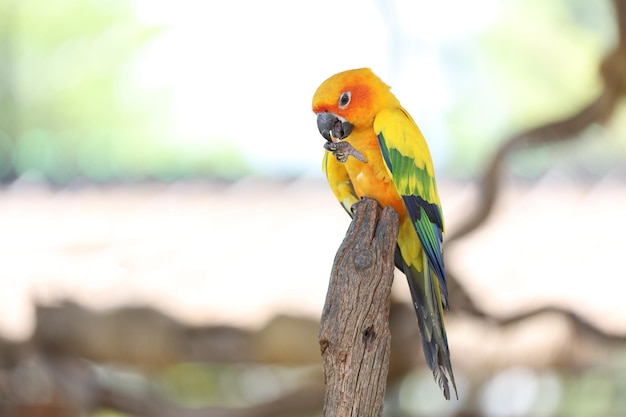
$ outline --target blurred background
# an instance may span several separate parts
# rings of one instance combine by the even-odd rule
[[[333,259],[350,222],[329,190],[320,168],[324,145],[310,108],[312,95],[319,84],[335,72],[367,65],[385,81],[422,128],[434,158],[447,229],[446,265],[450,270],[452,308],[446,318],[460,401],[445,402],[424,363],[404,276],[396,278],[391,319],[393,350],[385,414],[391,416],[626,416],[626,308],[623,302],[623,259],[626,247],[626,8],[625,0],[440,0],[253,1],[63,0],[0,0],[0,416],[310,416],[321,414],[323,388],[317,332]]]

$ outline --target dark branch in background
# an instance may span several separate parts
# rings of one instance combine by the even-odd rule
[[[110,311],[96,312],[67,301],[57,306],[37,306],[35,332],[30,340],[19,343],[0,340],[0,416],[62,415],[68,417],[88,414],[106,408],[138,417],[202,416],[211,417],[272,417],[319,414],[322,409],[325,391],[322,377],[319,338],[320,321],[304,317],[277,315],[259,330],[253,330],[227,326],[190,327],[150,307],[127,307]],[[309,370],[297,384],[284,387],[280,396],[245,407],[185,407],[157,390],[150,389],[149,376],[182,362],[213,364],[243,364],[286,368],[301,367]],[[412,306],[402,302],[392,302],[389,317],[391,332],[391,356],[387,381],[391,388],[396,387],[410,371],[420,364],[419,337]],[[368,332],[368,356],[386,336],[384,332]],[[29,401],[37,406],[23,405],[17,394],[27,382],[29,389]],[[136,375],[137,379],[129,380],[115,371],[121,367]],[[44,410],[58,410],[58,414],[45,414]],[[364,304],[361,309],[372,309],[371,304]]]
[[[445,243],[447,248],[466,237],[487,221],[500,194],[506,158],[516,152],[553,143],[574,140],[580,133],[593,124],[606,122],[613,114],[620,99],[626,96],[626,0],[613,0],[619,32],[619,43],[603,60],[598,68],[603,81],[603,89],[596,98],[581,110],[564,119],[546,124],[514,135],[507,139],[497,151],[484,173],[478,198],[478,207],[459,228],[448,235]],[[451,305],[454,310],[460,310],[475,316],[491,319],[503,325],[511,324],[548,311],[562,313],[571,319],[577,326],[601,334],[608,339],[615,339],[615,337],[593,327],[581,317],[570,311],[549,307],[506,319],[496,319],[478,308],[470,296],[456,278],[456,273],[449,268],[448,277],[450,289]]]

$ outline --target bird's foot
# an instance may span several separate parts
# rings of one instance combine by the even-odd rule
[[[340,162],[345,163],[350,155],[352,156],[361,162],[366,163],[367,161],[365,157],[349,143],[345,141],[334,142],[330,141],[324,144],[324,148],[332,153],[336,158]]]
[[[358,201],[351,205],[350,210],[351,214],[354,215],[355,215],[359,205],[363,202],[363,197],[361,197]]]

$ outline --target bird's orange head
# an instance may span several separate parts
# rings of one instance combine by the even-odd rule
[[[362,68],[342,72],[334,75],[323,82],[318,88],[313,97],[312,107],[317,116],[318,128],[323,137],[330,141],[336,142],[346,138],[354,131],[371,128],[376,114],[384,108],[399,106],[399,102],[391,92],[389,87],[368,68]]]

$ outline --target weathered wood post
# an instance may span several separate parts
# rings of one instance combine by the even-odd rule
[[[322,317],[319,338],[324,365],[325,393],[323,417],[373,417],[382,415],[383,404],[389,365],[390,346],[389,315],[391,286],[393,281],[394,255],[398,231],[398,218],[396,212],[390,207],[381,210],[376,201],[365,198],[359,203],[353,220],[335,258]]]

